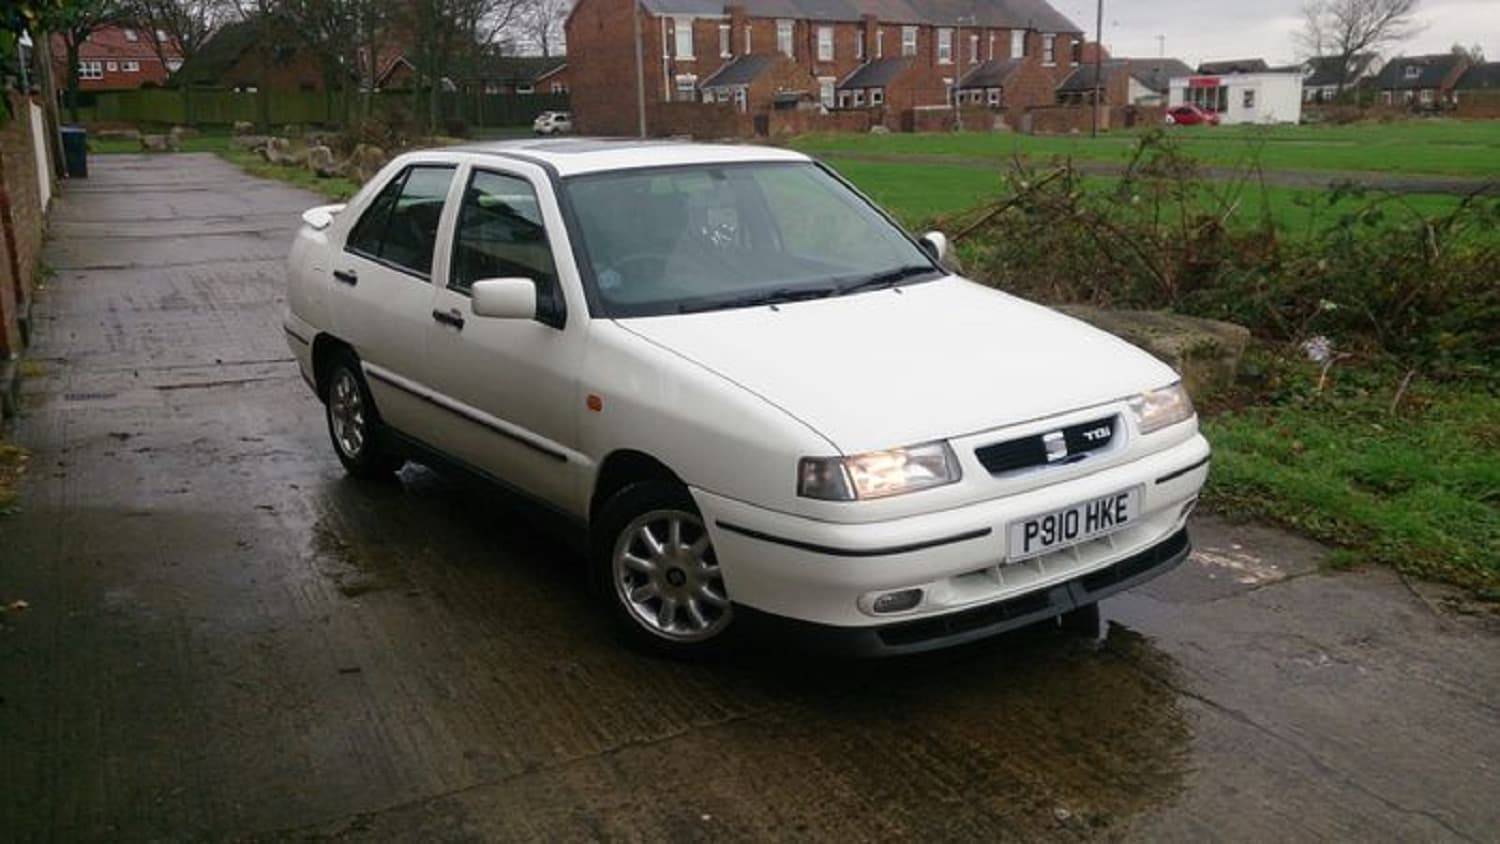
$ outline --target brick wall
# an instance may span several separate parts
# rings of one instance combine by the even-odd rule
[[[838,111],[825,114],[814,111],[792,110],[771,111],[768,117],[769,135],[773,137],[818,132],[867,132],[872,124],[874,115],[871,111],[861,110]]]
[[[721,104],[678,102],[659,102],[648,107],[648,121],[649,133],[653,136],[690,136],[696,139],[707,140],[741,137],[747,137],[753,134],[753,120],[751,115],[738,112],[732,104]]]
[[[1042,106],[1026,109],[1017,124],[1023,131],[1030,133],[1049,134],[1086,133],[1091,131],[1093,118],[1093,106],[1083,105],[1081,106]],[[1102,107],[1099,111],[1099,128],[1103,130],[1110,129],[1113,109]]]
[[[9,96],[11,117],[0,125],[0,192],[4,193],[0,206],[0,362],[19,353],[22,343],[20,323],[30,299],[42,243],[44,215],[41,203],[30,112],[31,99],[12,92]]]

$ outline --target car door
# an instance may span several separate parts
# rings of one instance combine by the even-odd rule
[[[439,227],[456,167],[451,163],[416,163],[401,170],[381,190],[350,229],[343,251],[334,258],[333,273],[335,294],[333,322],[339,336],[353,346],[364,366],[366,378],[385,424],[424,441],[432,437],[431,410],[416,388],[425,381],[425,349],[434,287],[431,278]]]
[[[434,386],[454,412],[446,415],[441,436],[455,456],[515,487],[571,511],[576,511],[585,460],[577,450],[579,414],[585,405],[578,384],[587,323],[582,301],[570,303],[559,278],[559,267],[567,267],[566,236],[549,181],[540,169],[518,164],[514,168],[477,166],[466,174],[453,228],[445,283],[435,291],[427,348],[428,366]],[[477,317],[472,311],[470,289],[477,280],[520,277],[531,279],[537,286],[538,315],[530,320]]]

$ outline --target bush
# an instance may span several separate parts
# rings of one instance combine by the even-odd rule
[[[1160,132],[1143,136],[1122,179],[1110,190],[1089,189],[1067,162],[1044,172],[1017,169],[1006,176],[1010,195],[967,216],[957,237],[975,277],[1041,301],[1172,310],[1242,323],[1263,339],[1296,344],[1315,336],[1331,337],[1339,348],[1389,354],[1431,370],[1454,371],[1494,366],[1500,346],[1500,245],[1500,199],[1471,195],[1445,216],[1425,217],[1396,197],[1364,194],[1350,186],[1334,186],[1311,202],[1327,212],[1300,237],[1281,237],[1269,216],[1249,228],[1227,224],[1257,180],[1251,167],[1229,180],[1203,178],[1197,163]],[[1341,212],[1354,199],[1357,210]]]

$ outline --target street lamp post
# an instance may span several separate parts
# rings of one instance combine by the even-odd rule
[[[1102,34],[1103,0],[1098,0],[1096,12],[1096,33],[1094,67],[1095,76],[1093,90],[1092,119],[1091,138],[1097,138],[1099,126],[1099,116],[1102,76]]]

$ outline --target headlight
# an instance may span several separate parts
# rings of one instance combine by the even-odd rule
[[[1144,393],[1130,400],[1129,405],[1134,412],[1141,434],[1148,434],[1171,425],[1191,418],[1195,412],[1190,398],[1180,382],[1166,387]]]
[[[918,491],[959,481],[961,474],[956,457],[945,441],[843,457],[803,458],[798,466],[798,494],[803,497],[840,501],[878,498]]]

